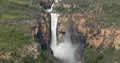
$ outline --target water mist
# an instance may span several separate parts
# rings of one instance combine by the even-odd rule
[[[70,33],[68,32],[67,31],[63,40],[63,42],[61,42],[58,44],[57,40],[56,31],[57,27],[57,23],[59,15],[60,14],[55,13],[51,13],[51,24],[52,38],[52,42],[51,40],[52,44],[51,42],[51,48],[55,57],[61,60],[66,63],[75,63],[75,57],[74,57],[77,46],[72,44],[71,41],[70,37]]]
[[[58,13],[52,13],[51,10],[52,12],[52,10],[54,3],[53,4],[51,7],[52,8],[47,11],[50,12],[51,12],[51,25],[52,38],[51,43],[51,48],[53,52],[54,57],[55,57],[60,60],[64,63],[75,63],[75,60],[76,62],[74,55],[75,57],[75,52],[77,48],[77,46],[72,44],[71,41],[70,37],[70,33],[68,32],[67,31],[63,40],[63,42],[60,42],[58,45],[57,38],[56,32],[57,34],[56,29],[57,31],[57,23],[59,15]],[[55,3],[58,3],[58,0],[55,0]]]

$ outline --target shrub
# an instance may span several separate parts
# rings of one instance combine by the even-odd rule
[[[0,59],[0,63],[13,63],[15,62],[11,59],[7,60],[8,59]]]
[[[25,56],[22,61],[25,63],[35,63],[35,61],[33,57],[34,56]]]

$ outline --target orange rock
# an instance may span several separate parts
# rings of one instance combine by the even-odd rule
[[[104,37],[103,37],[99,35],[96,37],[91,37],[94,39],[89,38],[88,40],[87,38],[87,44],[88,42],[89,46],[92,46],[97,48],[98,47],[102,44]]]
[[[103,43],[103,40],[104,40],[104,29],[101,30],[101,32],[97,34],[97,31],[95,29],[94,32],[92,34],[88,34],[88,39],[87,39],[87,43],[89,44],[89,46],[92,46],[98,48]],[[97,35],[96,34],[97,34]],[[95,36],[94,36],[95,35]]]
[[[42,30],[40,30],[44,33],[48,32],[47,31],[46,24],[41,24],[41,26]]]
[[[71,8],[73,6],[70,4],[63,4],[63,7],[66,8]]]
[[[120,30],[116,30],[114,40],[114,46],[116,49],[120,49]]]
[[[58,32],[65,32],[65,28],[63,24],[60,24],[57,29]]]
[[[113,33],[113,29],[111,28],[106,28],[105,30],[105,34],[104,37],[105,35],[104,42],[104,48],[107,48],[112,45],[113,41],[112,39],[113,35],[112,37]]]

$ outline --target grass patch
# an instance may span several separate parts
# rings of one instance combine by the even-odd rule
[[[5,20],[18,19],[28,19],[33,18],[33,15],[38,15],[40,12],[39,5],[37,4],[33,6],[32,4],[32,0],[4,0],[6,1],[1,0],[0,2],[2,2],[2,1],[6,3],[2,4],[1,3],[0,10],[1,8],[0,13],[0,20]]]
[[[57,63],[57,61],[48,55],[48,51],[46,50],[40,50],[40,54],[37,55],[38,58],[36,59],[35,60],[34,55],[30,54],[32,55],[23,56],[25,57],[19,56],[21,55],[16,52],[13,53],[11,58],[9,59],[0,59],[0,63]],[[19,60],[17,62],[14,60]]]
[[[23,48],[25,46],[23,45],[28,45],[32,43],[29,39],[28,41],[28,38],[24,36],[24,33],[18,32],[15,31],[16,28],[15,25],[10,26],[12,25],[4,25],[0,24],[0,50],[3,51],[11,51],[16,50],[20,48]]]
[[[98,0],[100,1],[94,0],[89,0],[91,1],[85,0],[64,0],[59,3],[61,3],[73,5],[73,6],[76,5],[76,8],[68,8],[70,9],[66,8],[68,9],[61,7],[57,7],[55,10],[59,11],[58,12],[73,13],[73,12],[80,13],[84,14],[84,12],[86,16],[87,15],[91,14],[95,16],[96,16],[96,20],[94,20],[98,23],[109,24],[114,24],[118,26],[120,26],[120,12],[119,14],[120,10],[120,0],[113,0],[115,1],[111,0]],[[100,10],[101,7],[102,10]]]
[[[120,12],[119,14],[120,10],[120,4],[119,3],[120,1],[114,0],[113,2],[109,4],[110,3],[107,3],[103,4],[103,6],[104,16],[100,17],[98,17],[98,22],[101,22],[107,24],[117,24],[115,25],[120,26]]]
[[[96,49],[92,48],[85,48],[84,54],[85,56],[85,63],[120,63],[120,59],[119,61],[120,56],[119,53],[120,51],[118,51],[113,48],[108,48],[101,50]]]

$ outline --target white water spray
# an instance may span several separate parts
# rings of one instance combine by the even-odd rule
[[[57,24],[59,14],[55,13],[51,13],[51,24],[52,38],[52,42],[51,40],[52,44],[51,42],[51,48],[53,52],[55,57],[67,63],[74,63],[75,61],[75,56],[74,58],[75,51],[77,47],[78,46],[74,46],[71,42],[70,38],[70,34],[67,32],[65,36],[64,41],[58,44],[57,43],[57,38],[56,34]]]
[[[51,25],[52,37],[51,44],[51,48],[53,52],[54,57],[55,57],[61,60],[65,63],[75,63],[75,56],[74,58],[75,51],[77,47],[73,45],[72,44],[70,38],[70,34],[68,33],[66,33],[64,40],[64,41],[58,44],[57,43],[57,34],[56,36],[57,23],[59,15],[58,13],[51,13]],[[52,12],[52,10],[54,3],[53,4],[51,7],[52,8],[48,10],[48,12]],[[55,0],[55,3],[58,3],[58,0]]]

